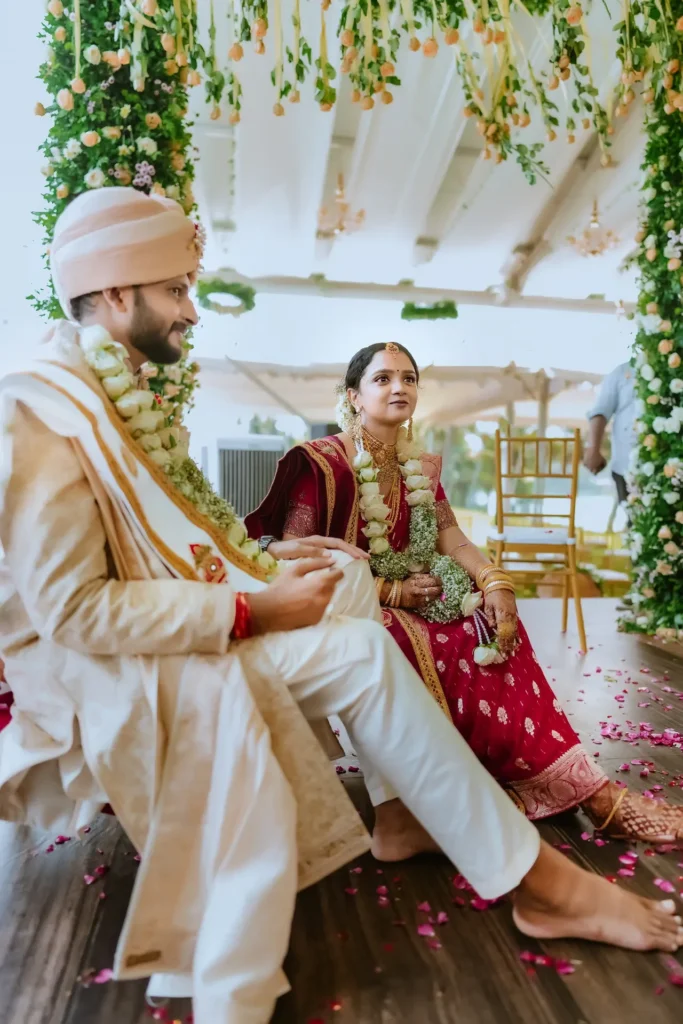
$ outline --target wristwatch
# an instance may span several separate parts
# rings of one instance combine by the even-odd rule
[[[261,551],[266,552],[271,543],[272,543],[277,539],[272,536],[264,535],[259,539],[258,543]]]

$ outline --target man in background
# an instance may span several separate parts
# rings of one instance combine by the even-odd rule
[[[619,502],[626,502],[628,495],[626,477],[628,473],[631,453],[637,443],[637,433],[635,427],[636,414],[634,376],[634,371],[628,362],[623,362],[604,378],[597,402],[589,414],[589,435],[584,454],[583,464],[595,476],[606,467],[607,461],[603,453],[603,441],[607,426],[612,420],[612,452],[611,467]]]

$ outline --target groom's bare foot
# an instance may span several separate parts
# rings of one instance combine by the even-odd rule
[[[388,863],[406,860],[423,853],[441,852],[438,845],[400,800],[392,800],[376,807],[376,819],[373,833],[371,852],[377,860]]]
[[[674,952],[683,945],[683,929],[673,900],[654,901],[634,896],[597,875],[585,871],[543,842],[538,860],[523,881],[515,896],[513,914],[516,925],[524,934],[538,939],[579,938],[602,942],[634,950],[659,950]]]

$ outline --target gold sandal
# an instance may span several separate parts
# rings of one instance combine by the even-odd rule
[[[608,816],[601,825],[596,824],[597,831],[607,833],[611,838],[628,841],[637,841],[653,844],[675,843],[683,838],[683,808],[648,802],[654,813],[650,815],[643,812],[638,805],[647,799],[624,788],[617,798]],[[668,825],[672,826],[669,832],[664,831]],[[619,818],[615,820],[620,811]]]

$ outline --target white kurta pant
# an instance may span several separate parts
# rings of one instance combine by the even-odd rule
[[[275,675],[287,683],[307,718],[314,721],[338,714],[364,764],[370,787],[390,786],[482,896],[493,899],[515,888],[538,859],[540,836],[485,770],[455,728],[442,713],[390,635],[378,622],[376,599],[367,567],[357,563],[348,568],[335,604],[346,604],[349,596],[355,611],[370,611],[375,621],[341,616],[305,630],[270,635],[241,643],[238,650],[247,678]],[[243,821],[239,841],[255,860],[254,889],[247,886],[230,923],[212,919],[209,908],[197,945],[193,980],[175,976],[155,976],[150,983],[149,995],[190,995],[194,988],[196,1024],[267,1024],[277,996],[287,990],[281,970],[295,897],[295,873],[278,852],[277,836],[270,835],[267,820]],[[281,787],[277,783],[272,790],[276,804]],[[242,919],[242,930],[235,931],[235,921]],[[216,884],[220,884],[220,868],[217,864]]]

